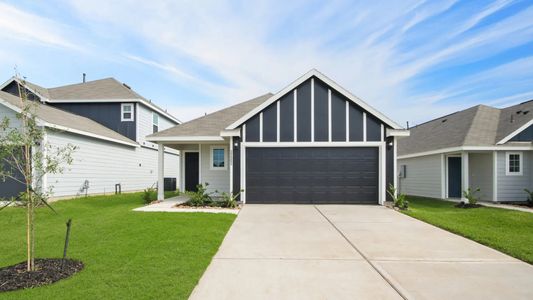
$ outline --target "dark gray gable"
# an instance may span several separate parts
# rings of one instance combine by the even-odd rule
[[[6,86],[1,90],[12,95],[19,97],[19,91],[17,82],[14,80]],[[28,90],[29,89],[24,88],[25,91],[29,100],[37,101],[41,100],[39,96]]]
[[[520,141],[529,142],[533,141],[533,125],[530,126],[519,133],[517,135],[510,139],[510,141]]]
[[[245,142],[260,142],[262,137],[262,142],[278,142],[278,123],[279,125],[279,142],[326,142],[330,141],[339,142],[359,142],[364,141],[365,135],[363,128],[366,122],[366,142],[381,141],[384,134],[383,129],[390,127],[385,124],[377,117],[366,111],[349,99],[321,80],[316,77],[311,77],[267,107],[246,121]]]

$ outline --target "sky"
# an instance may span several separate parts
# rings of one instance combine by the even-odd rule
[[[277,92],[314,67],[404,127],[407,122],[413,125],[459,110],[480,104],[502,107],[533,99],[533,1],[466,1],[441,0],[357,1],[231,1],[119,0],[64,1],[56,0],[38,1],[0,1],[0,81],[7,80],[17,72],[27,80],[45,87],[52,87],[81,82],[83,73],[87,73],[87,80],[114,77],[166,109],[180,120],[186,121],[269,92]]]

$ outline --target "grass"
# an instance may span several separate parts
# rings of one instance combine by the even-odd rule
[[[533,264],[533,213],[523,212],[505,209],[485,207],[470,209],[465,209],[453,207],[456,203],[440,200],[409,196],[408,199],[410,203],[410,207],[408,211],[402,211],[406,214],[431,224],[473,240],[531,264]]]
[[[190,294],[220,245],[235,216],[227,214],[185,213],[155,213],[133,212],[132,209],[142,205],[141,193],[110,196],[98,196],[54,203],[55,215],[49,208],[40,208],[37,213],[37,234],[36,249],[37,257],[62,257],[66,229],[65,222],[71,217],[73,221],[68,257],[84,261],[85,269],[72,277],[47,286],[4,293],[0,293],[0,299],[186,299]],[[21,208],[11,207],[0,211],[0,268],[25,261],[25,211]]]

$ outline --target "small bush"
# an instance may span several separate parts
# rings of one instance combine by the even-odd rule
[[[405,194],[398,193],[396,188],[391,184],[390,183],[388,190],[387,189],[388,194],[392,197],[394,205],[394,207],[396,207],[402,210],[407,210],[409,205],[409,203]]]
[[[469,205],[476,205],[479,199],[480,198],[475,195],[479,192],[480,192],[480,188],[473,190],[470,188],[469,188],[465,191],[463,191],[463,195],[467,200]]]
[[[155,188],[151,187],[147,188],[143,191],[142,199],[145,204],[149,204],[153,201],[157,200],[157,191]]]
[[[533,208],[533,191],[527,190],[529,189],[524,189],[524,190],[527,194],[528,198],[527,199],[528,206],[532,206]]]
[[[237,199],[240,194],[243,190],[242,189],[239,193],[235,194],[232,195],[232,194],[224,192],[221,194],[222,198],[222,201],[220,201],[220,205],[221,207],[230,208],[236,208],[237,206]]]
[[[187,192],[190,198],[187,202],[186,204],[190,206],[196,207],[203,206],[208,206],[212,204],[213,202],[212,197],[211,199],[211,194],[207,193],[207,187],[210,185],[206,182],[205,184],[201,184],[197,185],[197,191],[195,192]]]

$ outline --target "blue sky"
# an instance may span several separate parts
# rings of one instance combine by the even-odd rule
[[[533,1],[409,1],[230,1],[55,1],[18,1],[0,1],[0,80],[6,80],[14,74],[14,67],[30,81],[48,87],[80,82],[83,71],[92,80],[111,76],[131,86],[142,95],[157,102],[182,120],[188,120],[264,93],[278,91],[311,68],[316,68],[373,106],[401,124],[416,124],[437,116],[479,104],[500,107],[533,99]]]

